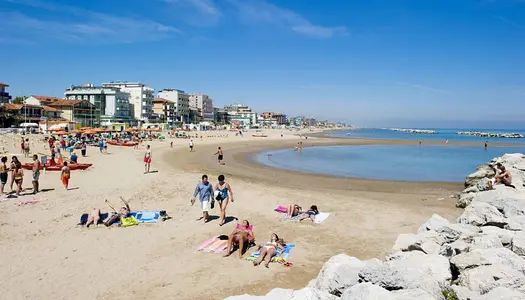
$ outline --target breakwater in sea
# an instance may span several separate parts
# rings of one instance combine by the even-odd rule
[[[456,206],[465,208],[462,214],[454,223],[435,214],[418,228],[417,233],[400,234],[392,247],[393,253],[382,259],[372,259],[363,261],[345,254],[341,254],[331,257],[324,265],[316,278],[311,281],[304,289],[296,290],[275,288],[264,296],[241,295],[227,298],[227,300],[248,300],[255,299],[282,300],[305,299],[334,300],[369,300],[373,299],[390,300],[444,300],[457,299],[484,300],[525,299],[525,154],[506,154],[478,167],[477,171],[467,176],[465,182],[466,189],[460,195]],[[513,187],[498,184],[490,186],[489,181],[495,175],[494,166],[500,162],[512,176]]]
[[[383,130],[389,130],[393,131],[410,133],[417,134],[437,134],[438,132],[434,130],[420,129],[413,129],[395,128],[383,128]]]
[[[501,138],[524,138],[524,135],[517,133],[494,133],[490,132],[470,131],[459,131],[455,133],[459,135],[464,135],[480,137]]]

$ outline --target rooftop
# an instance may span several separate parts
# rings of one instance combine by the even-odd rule
[[[78,104],[84,102],[86,102],[93,106],[95,106],[87,100],[58,100],[60,101],[56,101],[48,105],[51,106],[70,106]]]
[[[59,98],[50,96],[40,96],[32,95],[32,96],[40,101],[47,102],[53,102],[61,100],[63,100],[63,98]]]
[[[154,98],[153,102],[156,103],[173,103],[175,102],[162,98]]]
[[[6,87],[10,85],[0,82],[0,86],[3,86]]]

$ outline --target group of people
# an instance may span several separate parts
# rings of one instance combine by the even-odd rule
[[[10,182],[10,188],[11,192],[16,192],[16,195],[20,195],[22,188],[23,178],[24,174],[21,163],[16,156],[13,156],[9,166],[7,166],[8,158],[4,156],[1,158],[0,169],[0,194],[4,194],[6,185]],[[12,189],[14,184],[16,184],[16,191]],[[9,175],[11,175],[11,178],[9,182]]]

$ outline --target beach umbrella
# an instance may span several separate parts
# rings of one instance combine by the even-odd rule
[[[56,131],[58,132],[54,132],[58,135],[67,135],[68,133],[69,132],[61,131]]]

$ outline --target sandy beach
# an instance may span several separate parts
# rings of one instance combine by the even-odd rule
[[[265,294],[273,287],[298,288],[305,286],[319,271],[325,261],[334,254],[345,253],[363,259],[381,256],[388,252],[399,233],[415,231],[419,225],[435,213],[452,220],[461,213],[450,196],[462,190],[462,183],[412,183],[329,177],[279,170],[256,164],[252,158],[254,153],[267,149],[291,147],[300,140],[296,132],[286,132],[282,138],[279,131],[267,131],[268,138],[256,138],[247,133],[243,138],[231,133],[207,133],[195,140],[195,152],[190,153],[186,138],[150,142],[153,152],[152,174],[143,174],[144,143],[139,150],[109,145],[109,155],[102,155],[95,146],[88,149],[88,157],[79,159],[81,163],[94,163],[87,171],[73,171],[69,191],[65,191],[60,181],[58,172],[48,172],[41,176],[40,187],[49,191],[0,202],[0,287],[7,299],[222,299],[227,296],[244,293]],[[235,254],[225,259],[221,255],[195,252],[193,248],[215,235],[231,233],[237,220],[220,227],[217,218],[206,224],[196,220],[201,214],[198,204],[191,206],[189,201],[202,174],[208,174],[215,185],[218,174],[224,174],[232,187],[235,201],[228,206],[228,216],[251,221],[258,244],[268,240],[273,231],[288,242],[296,244],[290,256],[293,267],[286,268],[278,264],[271,264],[269,269],[256,267]],[[98,208],[108,212],[104,199],[117,205],[120,196],[129,200],[132,210],[165,210],[174,218],[168,221],[125,228],[98,226],[90,229],[76,226],[82,213]],[[276,205],[293,203],[306,207],[316,203],[322,211],[332,214],[323,224],[282,222],[273,210]],[[387,143],[407,143],[403,141],[386,141],[311,137],[303,141],[306,148],[313,145],[325,145]],[[218,165],[214,154],[218,145],[224,149],[226,165]],[[33,136],[33,152],[46,152],[40,136]],[[2,142],[10,153],[21,152],[12,141],[2,136]],[[41,202],[22,206],[14,205],[20,201],[34,199]],[[30,192],[30,171],[26,171],[24,186]],[[210,214],[217,217],[219,211],[216,207]],[[175,148],[169,148],[172,140]]]

